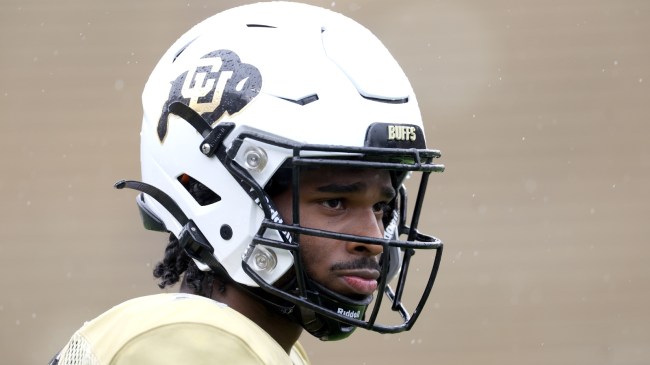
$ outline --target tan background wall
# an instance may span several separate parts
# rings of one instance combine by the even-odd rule
[[[375,31],[401,62],[419,95],[430,143],[443,150],[447,171],[433,180],[423,225],[446,241],[443,266],[426,311],[413,331],[390,337],[359,331],[348,342],[324,343],[304,338],[315,364],[520,364],[650,364],[650,142],[650,2],[643,0],[524,0],[312,1],[308,3],[329,7],[351,16]],[[0,4],[0,262],[0,364],[44,364],[84,321],[127,298],[158,291],[149,271],[162,255],[164,236],[142,230],[132,194],[111,189],[118,178],[139,178],[138,154],[141,89],[155,62],[179,35],[201,19],[243,1],[85,1],[3,0]]]

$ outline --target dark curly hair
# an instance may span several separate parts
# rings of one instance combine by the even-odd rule
[[[212,272],[205,272],[200,270],[192,259],[181,248],[178,239],[172,234],[170,234],[169,241],[165,250],[165,254],[163,260],[157,263],[153,271],[153,276],[159,280],[158,286],[162,289],[175,284],[180,280],[183,273],[187,284],[196,294],[207,296],[211,293],[204,293],[204,280],[207,278],[214,279]]]

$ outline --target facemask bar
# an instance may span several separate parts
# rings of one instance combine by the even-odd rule
[[[429,174],[445,170],[443,165],[430,163],[432,159],[440,156],[440,151],[408,149],[343,147],[324,145],[297,145],[291,142],[273,139],[254,133],[246,133],[241,135],[233,142],[233,146],[222,161],[234,176],[238,177],[243,188],[258,197],[266,195],[263,190],[246,171],[233,161],[239,147],[245,138],[250,138],[261,142],[286,148],[293,150],[292,164],[294,190],[293,225],[273,222],[269,213],[276,210],[268,199],[259,199],[266,218],[247,252],[252,253],[254,246],[262,245],[290,251],[294,256],[294,267],[298,289],[296,295],[280,290],[260,277],[247,262],[247,256],[242,259],[243,269],[262,289],[287,301],[347,324],[376,331],[382,333],[395,333],[410,329],[415,322],[425,304],[434,283],[441,259],[443,245],[439,239],[419,233],[416,228],[418,223]],[[406,209],[406,195],[401,191],[401,214],[398,233],[408,235],[407,241],[381,239],[351,235],[302,227],[299,226],[299,207],[297,194],[299,190],[299,171],[304,166],[334,166],[354,168],[372,168],[399,171],[418,171],[423,172],[410,226],[405,225]],[[404,255],[395,293],[386,282],[388,263],[382,264],[381,278],[377,290],[385,293],[392,303],[391,309],[399,313],[403,320],[401,325],[388,326],[375,323],[383,297],[378,296],[368,320],[350,318],[314,304],[308,298],[308,286],[300,258],[298,241],[301,234],[339,240],[381,245],[386,253],[390,246],[403,249]],[[412,315],[408,313],[401,301],[411,257],[417,249],[435,249],[436,253],[427,282],[421,297]],[[305,151],[315,151],[352,156],[351,160],[300,156]],[[283,242],[264,238],[264,232],[268,229],[291,233],[291,242],[283,236]],[[401,163],[373,161],[372,157],[406,161]],[[371,160],[353,159],[361,155]]]

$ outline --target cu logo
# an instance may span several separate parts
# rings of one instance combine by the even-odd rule
[[[158,126],[158,136],[162,142],[166,135],[168,124],[168,108],[171,103],[179,101],[189,106],[204,118],[211,125],[218,121],[226,113],[232,115],[240,111],[259,94],[262,84],[261,74],[257,68],[249,64],[241,63],[240,58],[234,52],[227,50],[219,50],[207,54],[198,60],[196,64],[173,81],[168,100],[163,107]]]

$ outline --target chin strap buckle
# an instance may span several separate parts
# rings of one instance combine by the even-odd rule
[[[177,115],[186,121],[196,129],[204,138],[204,139],[200,146],[201,152],[208,157],[213,156],[225,138],[234,129],[235,124],[231,122],[224,122],[218,123],[213,129],[211,126],[202,116],[189,106],[177,101],[168,106],[169,112]]]
[[[213,247],[212,247],[193,221],[189,220],[184,226],[179,235],[178,240],[181,248],[192,258],[204,262],[203,257],[207,251],[208,254],[212,255],[214,251]]]

